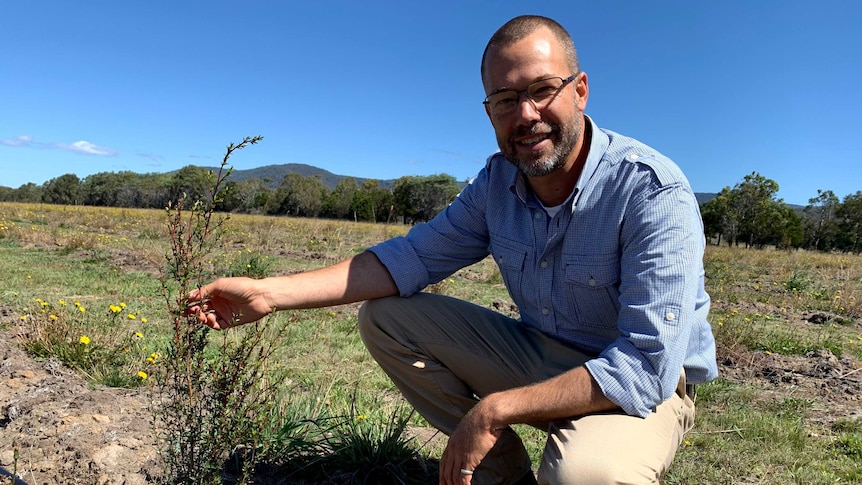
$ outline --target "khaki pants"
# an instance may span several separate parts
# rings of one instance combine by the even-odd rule
[[[359,315],[360,333],[369,351],[415,409],[433,425],[448,435],[453,432],[463,415],[482,397],[492,393],[541,381],[581,365],[592,357],[515,320],[470,303],[439,295],[420,293],[409,298],[393,297],[370,301],[363,305]],[[547,423],[548,438],[538,472],[539,484],[658,483],[658,479],[669,467],[686,431],[692,427],[694,420],[694,403],[684,394],[685,381],[682,375],[678,392],[646,418],[633,417],[621,412],[602,413]],[[511,428],[507,428],[499,441],[478,467],[472,481],[474,485],[514,483],[531,471],[531,462],[520,439]]]

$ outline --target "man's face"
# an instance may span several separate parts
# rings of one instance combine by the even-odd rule
[[[485,107],[495,131],[499,147],[508,160],[514,164],[528,177],[547,176],[562,166],[575,162],[583,129],[583,112],[586,102],[586,76],[581,72],[574,81],[565,85],[555,97],[542,109],[537,109],[524,93],[520,95],[517,108],[513,112],[503,115],[493,114]],[[486,59],[485,88],[487,95],[502,89],[522,90],[535,81],[552,77],[568,78],[571,74],[564,52],[552,32],[545,28],[541,28],[516,43],[491,51]]]

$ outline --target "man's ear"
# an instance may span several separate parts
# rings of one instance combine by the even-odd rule
[[[579,111],[585,111],[589,95],[588,78],[586,72],[580,71],[574,81],[575,86],[574,86],[577,98],[576,103]]]

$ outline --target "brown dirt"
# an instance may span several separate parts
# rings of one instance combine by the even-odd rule
[[[0,484],[12,483],[8,476],[14,470],[27,485],[46,484],[143,484],[159,473],[158,456],[153,437],[146,391],[91,387],[78,375],[56,363],[34,360],[16,346],[13,330],[0,330]],[[722,377],[735,382],[749,384],[759,389],[758,399],[778,401],[790,397],[809,400],[813,403],[810,419],[825,426],[840,418],[862,418],[862,364],[850,358],[837,358],[825,349],[805,356],[786,356],[733,349],[719,349],[719,361]],[[817,325],[818,315],[797,315],[792,319],[800,325]],[[0,324],[12,324],[12,310],[0,308]],[[512,311],[501,302],[501,311]]]

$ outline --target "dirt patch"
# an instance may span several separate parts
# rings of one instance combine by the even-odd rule
[[[54,361],[40,362],[33,359],[15,345],[15,335],[8,329],[0,331],[0,474],[16,470],[19,477],[28,484],[123,484],[130,485],[147,483],[148,474],[157,469],[155,462],[157,455],[151,430],[151,423],[145,391],[91,387],[81,377]]]

